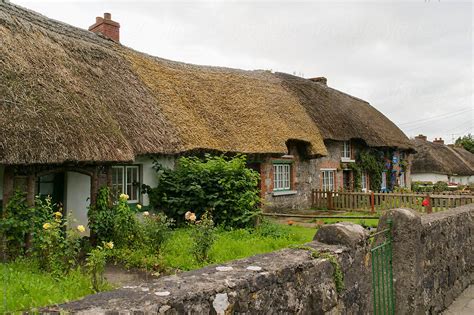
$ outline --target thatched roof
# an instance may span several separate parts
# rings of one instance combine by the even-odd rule
[[[459,148],[453,149],[446,145],[442,144],[433,143],[429,141],[417,139],[412,140],[417,152],[414,156],[412,164],[411,171],[413,174],[422,173],[434,173],[450,175],[459,175],[461,176],[474,175],[474,164],[470,165],[466,162],[469,157],[472,163],[473,154],[463,149]],[[465,154],[465,153],[470,154],[461,159],[460,154]]]
[[[288,140],[298,140],[308,144],[311,155],[325,155],[326,151],[321,134],[299,102],[299,98],[283,87],[280,78],[266,71],[246,71],[223,68],[198,66],[164,60],[140,53],[90,32],[67,25],[14,5],[0,2],[0,164],[59,163],[70,161],[129,161],[142,154],[175,154],[197,149],[229,152],[286,154]]]
[[[404,133],[391,121],[367,102],[339,91],[327,86],[323,77],[313,81],[282,73],[276,73],[283,80],[286,87],[298,97],[303,105],[318,127],[323,137],[328,140],[346,141],[352,139],[363,139],[369,146],[378,147],[397,147],[403,149],[412,149],[412,145]]]

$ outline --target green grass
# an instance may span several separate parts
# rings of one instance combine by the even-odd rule
[[[332,215],[341,217],[348,217],[346,218],[329,218],[313,219],[312,222],[316,222],[322,220],[325,224],[329,224],[341,222],[352,222],[361,225],[365,227],[372,227],[377,228],[379,219],[378,218],[381,214],[380,212],[376,212],[373,216],[370,212],[363,212],[351,211],[345,212],[325,211],[317,210],[313,213],[316,217],[319,211],[321,215]],[[374,218],[365,219],[351,218],[352,217],[356,217],[359,216],[367,217],[374,216]]]
[[[191,238],[189,228],[180,228],[172,231],[170,239],[165,243],[160,257],[151,255],[145,250],[125,250],[117,251],[121,256],[122,264],[132,268],[139,268],[146,264],[154,265],[159,262],[163,263],[168,268],[183,270],[190,270],[199,268],[212,263],[221,263],[262,253],[270,252],[296,244],[301,244],[311,241],[317,229],[268,223],[264,223],[258,229],[237,229],[228,231],[221,229],[216,230],[217,238],[211,249],[209,262],[205,264],[198,264],[191,253]],[[41,271],[32,259],[27,259],[5,264],[0,264],[1,270],[0,281],[3,290],[6,290],[6,299],[0,300],[0,314],[7,312],[26,310],[77,299],[95,292],[91,288],[90,278],[82,273],[79,269],[73,270],[63,278],[55,280],[48,273]],[[0,297],[5,294],[2,290]]]
[[[26,310],[47,305],[75,300],[81,297],[94,293],[90,286],[90,278],[82,273],[79,269],[73,270],[66,276],[59,280],[53,279],[49,274],[39,270],[38,266],[31,260],[21,260],[14,262],[4,264],[0,264],[0,282],[2,285],[0,296],[2,297],[0,301],[0,314],[7,312]]]
[[[316,231],[314,228],[307,228],[295,226],[287,226],[274,224],[270,224],[256,230],[237,229],[229,231],[219,230],[217,233],[217,238],[210,251],[210,263],[221,263],[236,259],[248,257],[257,254],[266,253],[287,247],[294,244],[301,244],[311,241]],[[190,253],[191,249],[191,238],[188,229],[176,229],[171,237],[164,245],[162,253],[165,264],[169,267],[184,270],[193,270],[204,266],[196,262]]]

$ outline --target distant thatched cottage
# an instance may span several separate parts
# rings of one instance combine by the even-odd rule
[[[440,139],[436,139],[432,142],[428,141],[426,136],[420,135],[413,140],[417,153],[413,156],[412,173],[412,181],[430,182],[435,183],[439,181],[464,185],[474,183],[474,155],[463,148],[444,144],[444,140]]]
[[[350,185],[350,170],[343,167],[354,159],[356,150],[365,147],[377,147],[395,156],[411,152],[411,145],[405,135],[388,119],[367,103],[328,87],[321,79],[313,81],[268,71],[246,71],[226,68],[199,66],[161,59],[138,52],[118,44],[119,24],[111,20],[110,14],[99,17],[89,31],[76,28],[14,5],[0,2],[0,195],[4,207],[15,189],[24,189],[28,194],[28,202],[32,204],[35,195],[50,195],[80,222],[87,222],[87,206],[94,201],[99,186],[107,185],[130,196],[130,203],[148,204],[147,196],[140,193],[140,184],[157,185],[151,161],[157,158],[164,166],[173,167],[176,156],[213,152],[249,154],[249,166],[260,172],[262,196],[269,208],[296,207],[310,207],[310,190],[319,188],[335,190]],[[363,187],[371,180],[365,176]]]

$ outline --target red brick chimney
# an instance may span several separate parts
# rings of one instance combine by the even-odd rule
[[[437,139],[436,137],[433,142],[433,143],[437,144],[444,145],[444,140],[441,138]]]
[[[421,134],[417,135],[419,136],[415,136],[415,139],[420,140],[426,141],[427,140],[427,136],[425,136]]]
[[[119,42],[119,33],[120,23],[116,22],[111,19],[111,14],[109,13],[104,13],[104,17],[96,17],[96,23],[92,25],[89,27],[89,31],[91,31],[95,33],[100,34],[117,42]]]

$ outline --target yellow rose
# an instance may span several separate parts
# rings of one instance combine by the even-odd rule
[[[185,220],[193,221],[196,220],[196,217],[194,213],[190,211],[187,211],[185,214]]]
[[[143,212],[143,216],[149,216],[149,212],[148,211],[144,211],[146,212]]]
[[[125,201],[129,199],[129,196],[127,194],[123,193],[119,196],[119,200],[120,199]]]
[[[142,209],[142,205],[138,204],[137,203],[136,207],[138,210]]]
[[[78,225],[77,228],[77,230],[81,233],[85,232],[85,227],[82,225]]]
[[[62,217],[62,213],[58,211],[59,212],[55,212],[54,215],[57,217]]]
[[[47,223],[43,224],[43,229],[48,230],[50,227],[51,229],[51,224],[50,223]]]
[[[114,245],[112,241],[109,242],[105,243],[104,242],[104,247],[107,249],[113,249]]]

